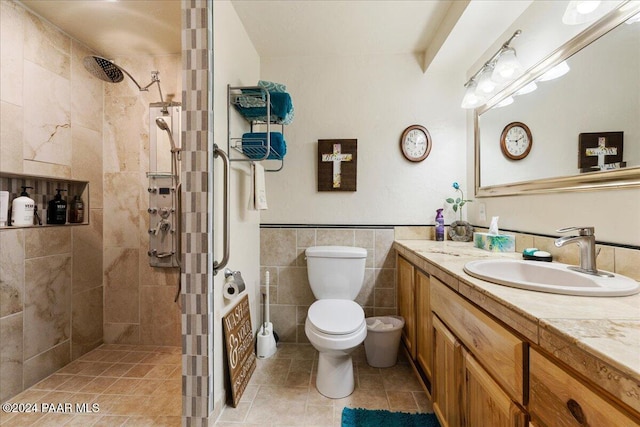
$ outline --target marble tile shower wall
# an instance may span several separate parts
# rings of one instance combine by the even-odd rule
[[[12,1],[1,1],[0,9],[0,173],[34,175],[88,181],[90,185],[90,225],[23,229],[3,228],[0,232],[0,378],[0,400],[4,401],[100,344],[103,336],[102,315],[102,130],[103,105],[102,84],[85,73],[81,58],[90,53],[88,49]]]
[[[157,90],[141,92],[128,81],[118,84],[105,84],[104,133],[104,267],[104,339],[105,343],[131,344],[180,345],[180,308],[174,301],[178,288],[179,270],[149,267],[148,248],[149,212],[148,180],[145,173],[149,170],[149,104],[160,101]],[[177,55],[154,56],[117,57],[113,59],[141,82],[151,82],[151,70],[158,70],[164,95],[177,102],[181,101],[181,56]]]
[[[271,321],[281,340],[285,342],[308,343],[304,328],[308,308],[315,300],[308,281],[304,250],[309,246],[330,245],[357,246],[367,249],[364,284],[356,300],[364,309],[366,316],[391,315],[396,314],[396,289],[394,255],[391,249],[394,239],[394,228],[365,229],[361,228],[332,229],[328,228],[262,228],[260,238],[261,274],[263,278],[266,271],[270,272]]]

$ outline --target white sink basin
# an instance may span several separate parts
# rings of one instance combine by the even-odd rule
[[[594,276],[569,270],[567,264],[520,260],[502,259],[493,259],[468,262],[464,267],[464,271],[471,276],[494,283],[522,289],[561,294],[583,296],[625,296],[640,293],[640,283],[628,277],[616,274],[612,277],[604,277]]]

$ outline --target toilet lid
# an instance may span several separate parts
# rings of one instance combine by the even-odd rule
[[[330,299],[319,300],[312,304],[308,311],[307,317],[316,329],[323,333],[335,335],[342,335],[352,333],[362,326],[364,319],[364,312],[361,306],[350,300]]]

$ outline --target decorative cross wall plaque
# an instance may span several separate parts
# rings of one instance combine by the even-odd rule
[[[623,132],[602,132],[598,133],[583,133],[579,134],[579,166],[580,172],[586,172],[599,171],[622,168],[626,166],[626,162],[623,162]]]
[[[357,139],[341,139],[337,140],[318,140],[318,191],[356,191],[357,187]]]

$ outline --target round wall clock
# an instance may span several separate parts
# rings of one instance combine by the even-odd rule
[[[406,128],[403,132],[400,141],[400,146],[403,154],[409,161],[416,162],[424,160],[429,154],[431,149],[432,143],[430,135],[428,131],[425,127],[418,125],[413,125]]]
[[[526,157],[531,150],[533,141],[531,131],[526,124],[519,122],[512,122],[503,129],[500,139],[501,149],[504,155],[508,158],[514,160],[520,160]]]

